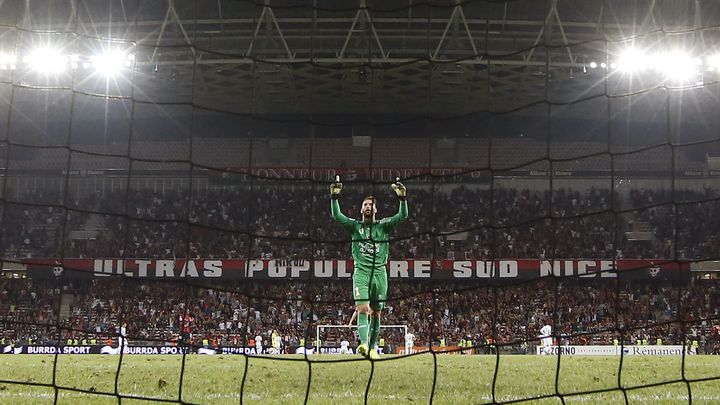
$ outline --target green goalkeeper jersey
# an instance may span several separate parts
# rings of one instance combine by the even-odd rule
[[[385,270],[389,254],[389,233],[396,229],[399,224],[408,217],[408,206],[405,200],[400,201],[398,212],[391,217],[375,220],[369,223],[365,223],[348,217],[341,212],[338,200],[334,198],[331,202],[331,212],[333,219],[339,222],[352,236],[352,253],[355,271],[360,271],[370,273],[374,270]]]

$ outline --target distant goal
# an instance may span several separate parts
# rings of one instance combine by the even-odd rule
[[[346,325],[324,324],[316,326],[316,332],[314,344],[316,353],[322,353],[323,344],[328,342],[327,335],[332,335],[331,341],[335,342],[338,347],[342,338],[347,338],[349,342],[354,341],[349,337],[354,337],[354,331],[358,325]],[[407,333],[408,329],[407,325],[380,325],[380,338],[384,338],[387,343],[394,345],[404,345],[404,337]],[[338,330],[339,333],[330,333]]]

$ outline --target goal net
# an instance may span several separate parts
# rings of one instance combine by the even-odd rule
[[[716,1],[605,1],[219,0],[117,1],[31,0],[0,2],[0,364],[0,402],[120,402],[150,400],[175,403],[376,402],[490,403],[535,401],[642,402],[719,402],[719,370],[704,354],[720,353],[720,242],[720,113],[719,75],[720,7]],[[352,332],[330,325],[349,323],[349,311],[365,299],[352,282],[357,258],[387,274],[388,293],[372,281],[373,304],[383,303],[380,337],[402,346],[396,336],[406,324],[420,350],[413,356],[384,355],[382,361],[292,354],[319,337]],[[333,220],[329,187],[338,175],[343,183]],[[407,219],[395,184],[398,178],[406,186]],[[598,354],[597,368],[571,356]],[[372,208],[361,210],[367,196],[374,196]],[[469,356],[436,356],[441,351]]]

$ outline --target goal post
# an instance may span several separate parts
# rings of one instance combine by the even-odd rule
[[[316,353],[320,353],[321,345],[322,347],[321,333],[323,329],[356,329],[358,325],[346,325],[326,324],[321,325],[316,325],[316,332],[314,344],[316,351]],[[408,328],[407,325],[402,325],[399,324],[395,325],[380,325],[380,329],[401,329],[403,332],[403,338],[407,333]],[[382,337],[382,331],[381,334]]]

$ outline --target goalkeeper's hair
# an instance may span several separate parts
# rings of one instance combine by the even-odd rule
[[[374,197],[375,196],[366,196],[363,200],[363,202],[367,200],[371,200],[375,205],[376,201]]]

